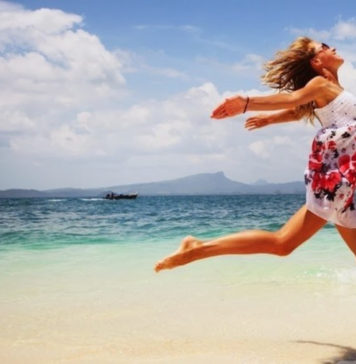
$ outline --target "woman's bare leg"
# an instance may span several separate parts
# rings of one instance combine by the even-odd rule
[[[350,249],[354,254],[356,257],[356,228],[348,228],[338,225],[336,225],[336,227],[340,234],[343,239],[346,243]]]
[[[327,221],[310,212],[304,204],[286,223],[282,228],[275,232],[271,232],[262,230],[248,230],[215,239],[207,242],[203,242],[190,236],[184,239],[180,248],[174,253],[156,264],[155,271],[157,272],[163,269],[170,269],[180,265],[186,264],[196,260],[218,255],[231,254],[246,254],[265,253],[283,256],[290,254],[295,249],[309,238],[326,224]]]

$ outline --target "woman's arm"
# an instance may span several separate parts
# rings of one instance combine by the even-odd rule
[[[245,128],[251,130],[263,127],[269,125],[277,123],[287,122],[299,120],[303,117],[295,108],[293,109],[289,109],[279,112],[271,114],[258,114],[248,118],[245,123]]]
[[[233,98],[228,99],[214,110],[211,116],[213,118],[220,119],[240,114],[244,111],[245,107],[249,111],[273,110],[280,109],[287,109],[294,108],[299,105],[306,104],[311,101],[315,100],[316,96],[320,96],[326,81],[322,76],[316,76],[311,80],[301,89],[288,93],[282,93],[266,96],[255,96],[247,98],[239,95]]]

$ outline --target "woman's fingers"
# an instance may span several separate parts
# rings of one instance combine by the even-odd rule
[[[212,116],[212,117],[217,118],[219,118],[227,116],[227,114],[225,108],[225,102],[221,104],[213,111]]]
[[[238,95],[232,98],[228,98],[221,104],[212,112],[211,117],[214,118],[219,119],[227,117],[234,116],[243,112],[243,108],[245,104],[245,101],[243,97]]]
[[[214,110],[213,114],[211,114],[215,117],[218,117],[223,115],[227,113],[224,111],[225,110],[221,108],[221,109]]]
[[[260,127],[258,126],[251,126],[246,128],[249,130],[252,130],[257,129]]]
[[[215,114],[214,112],[211,116],[212,118],[219,119],[223,118],[227,116],[224,112],[216,112]]]
[[[212,118],[219,119],[224,118],[228,116],[224,111],[219,111],[221,112],[216,112],[211,115]]]
[[[255,129],[260,128],[266,125],[266,121],[264,118],[260,117],[251,117],[247,119],[245,123],[245,127],[249,130],[251,130]]]
[[[220,104],[211,114],[211,118],[217,119],[221,119],[236,115],[240,112],[241,105],[242,97],[238,96],[233,99],[226,99],[224,103]],[[267,122],[266,115],[257,115],[248,118],[245,123],[245,129],[252,130],[260,128],[266,126]]]
[[[246,125],[245,123],[245,127],[249,130],[251,130],[256,129],[261,127],[263,126],[256,123],[252,123],[254,124],[250,124]]]

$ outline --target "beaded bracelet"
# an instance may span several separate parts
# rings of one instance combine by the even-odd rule
[[[249,96],[247,96],[247,99],[243,113],[245,113],[247,109],[247,106],[249,102]]]

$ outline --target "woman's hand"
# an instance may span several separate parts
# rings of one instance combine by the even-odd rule
[[[245,128],[249,129],[247,130],[252,130],[263,127],[269,125],[270,117],[272,115],[264,114],[258,114],[248,118],[245,123]]]
[[[230,117],[243,113],[247,100],[247,98],[238,95],[238,96],[233,97],[231,98],[227,98],[224,103],[220,104],[211,114],[211,118],[220,119],[227,118],[225,117]]]

